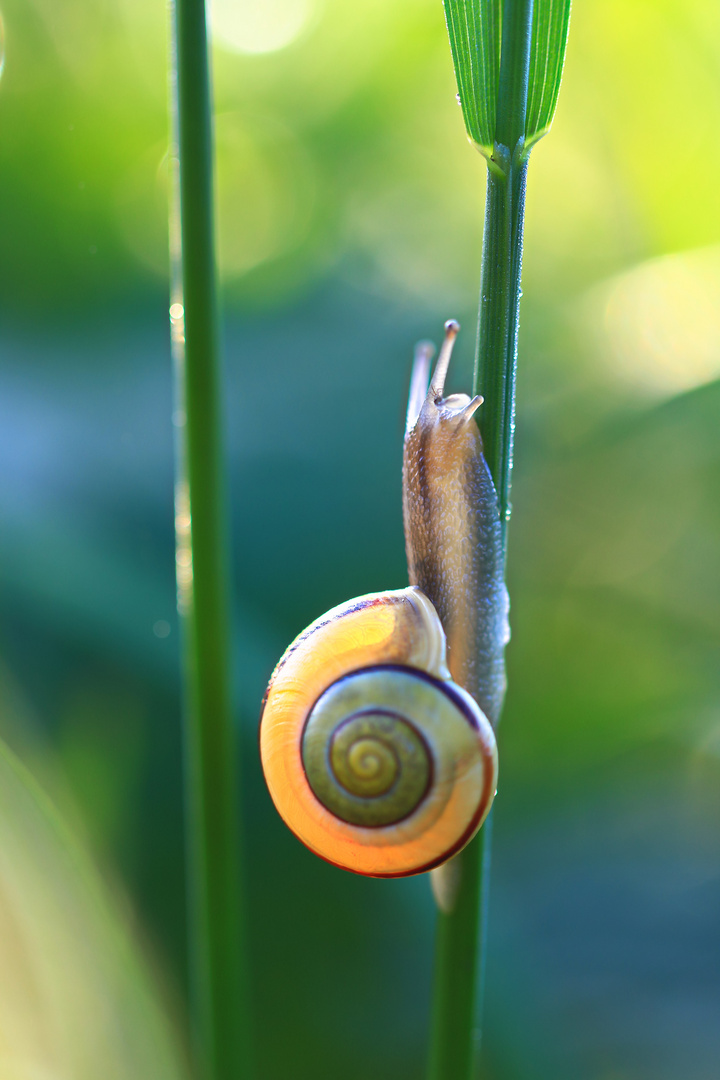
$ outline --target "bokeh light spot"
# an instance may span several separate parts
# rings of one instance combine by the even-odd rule
[[[232,0],[212,0],[211,21],[213,36],[218,43],[232,51],[249,54],[261,54],[279,51],[289,45],[299,37],[308,24],[313,11],[312,0],[244,0],[243,4]]]
[[[604,295],[604,333],[608,356],[615,378],[652,397],[661,398],[690,390],[720,377],[720,246],[706,248],[650,260],[613,279]]]

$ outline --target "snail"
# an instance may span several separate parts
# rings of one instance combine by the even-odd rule
[[[442,866],[472,839],[488,813],[497,785],[497,753],[494,732],[504,691],[503,649],[509,636],[498,503],[473,415],[483,399],[460,394],[443,397],[444,383],[459,324],[449,320],[435,371],[429,380],[433,349],[426,341],[417,345],[411,381],[403,462],[403,508],[410,587],[356,598],[333,608],[300,634],[281,658],[271,678],[263,704],[260,731],[261,759],[270,794],[282,818],[309,849],[337,866],[368,876],[400,878]]]

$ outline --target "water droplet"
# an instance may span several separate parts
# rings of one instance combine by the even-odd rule
[[[462,104],[460,95],[458,92],[456,95],[456,100],[459,105],[461,105]]]
[[[2,75],[5,57],[5,44],[4,25],[2,15],[0,12],[0,76]]]
[[[155,636],[161,639],[168,637],[171,631],[171,625],[165,620],[157,620],[153,626],[153,632]]]

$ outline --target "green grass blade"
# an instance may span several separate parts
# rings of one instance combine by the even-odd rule
[[[461,107],[469,137],[487,157],[492,153],[499,77],[501,29],[501,9],[499,0],[443,0]]]
[[[481,281],[477,359],[473,391],[486,399],[479,419],[485,455],[497,492],[504,545],[510,505],[519,313],[528,146],[544,132],[551,122],[561,77],[569,11],[569,0],[498,0],[495,5],[475,0],[445,0],[450,40],[468,134],[489,159]],[[460,881],[453,910],[438,914],[428,1080],[474,1080],[478,1077],[490,858],[490,823],[459,856]],[[493,54],[482,50],[491,39]]]
[[[526,122],[526,148],[540,139],[550,128],[556,108],[564,64],[570,16],[571,0],[536,0],[534,9]]]
[[[191,1018],[198,1062],[203,1080],[246,1080],[251,1073],[248,979],[245,964],[242,882],[237,804],[236,746],[230,678],[231,634],[228,520],[222,429],[222,373],[214,237],[212,97],[204,0],[176,0],[171,9],[171,114],[173,122],[171,165],[174,184],[170,228],[173,271],[171,318],[175,370],[177,442],[176,525],[178,604],[183,624],[185,763],[189,943],[191,978]]]
[[[498,102],[506,110],[510,96],[499,89],[503,32],[503,0],[444,0],[446,20],[461,106],[469,138],[486,157],[491,157],[496,142],[507,145],[498,129],[503,117],[498,115]],[[555,112],[563,69],[569,24],[571,0],[536,0],[533,7],[524,137],[526,151],[549,130]],[[516,41],[515,30],[506,35],[508,41]]]
[[[0,1028],[2,1032],[1,1077],[64,1077],[76,1080],[150,1080],[189,1080],[184,1049],[151,968],[127,924],[128,901],[95,868],[85,845],[66,823],[25,767],[0,739]]]

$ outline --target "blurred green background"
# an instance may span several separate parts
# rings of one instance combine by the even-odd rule
[[[529,177],[510,567],[513,630],[495,826],[484,1080],[715,1080],[720,1059],[720,311],[720,9],[715,0],[578,0],[572,17],[566,73],[553,132],[533,151]],[[357,1080],[422,1077],[432,958],[433,907],[425,878],[392,883],[359,879],[320,863],[284,829],[265,794],[256,753],[256,725],[264,684],[283,647],[314,617],[345,598],[406,583],[400,505],[401,439],[411,346],[455,315],[463,324],[452,388],[467,389],[472,373],[485,167],[465,139],[439,0],[213,0],[219,235],[224,304],[235,586],[237,715],[242,741],[256,1030],[262,1080]],[[53,794],[121,895],[171,996],[183,995],[184,938],[178,647],[173,580],[171,375],[167,322],[165,5],[127,0],[2,0],[6,54],[0,96],[0,734]]]

